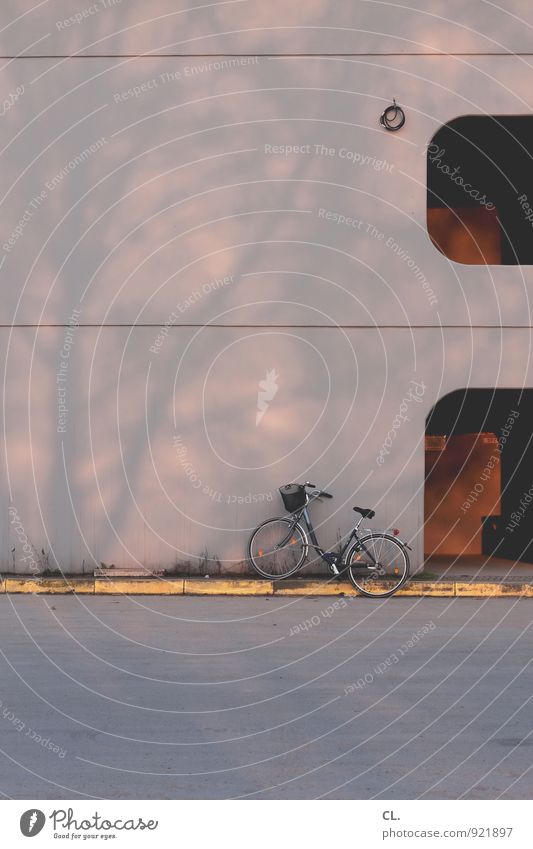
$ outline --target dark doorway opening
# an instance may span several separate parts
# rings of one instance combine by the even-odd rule
[[[439,128],[428,147],[427,160],[427,226],[430,237],[440,251],[455,261],[472,264],[533,264],[533,115],[512,116],[462,116]]]
[[[426,422],[425,541],[426,556],[443,555],[489,555],[533,564],[533,390],[495,389],[461,389],[448,394],[435,405]]]

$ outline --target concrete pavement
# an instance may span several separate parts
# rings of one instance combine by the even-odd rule
[[[270,597],[236,598],[9,595],[0,598],[1,697],[0,720],[0,792],[14,798],[376,798],[531,798],[533,788],[531,602],[518,599],[397,598],[393,599]]]

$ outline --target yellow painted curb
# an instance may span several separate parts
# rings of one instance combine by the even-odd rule
[[[216,579],[212,580],[208,579],[185,579],[184,593],[187,595],[273,595],[273,582],[266,580],[232,580]]]
[[[455,582],[455,595],[466,597],[533,597],[533,584],[528,584],[491,583],[479,582],[470,583],[466,582]]]
[[[418,597],[422,596],[437,597],[454,597],[455,593],[455,584],[452,582],[438,582],[412,581],[400,589],[394,596]]]
[[[274,595],[285,596],[328,596],[357,595],[354,588],[349,582],[325,581],[292,581],[278,581],[274,582]]]
[[[167,580],[155,579],[138,579],[124,578],[112,580],[107,578],[98,578],[94,580],[94,590],[95,594],[116,594],[131,595],[135,594],[146,595],[182,595],[184,591],[184,579],[171,579]]]
[[[5,592],[17,594],[22,593],[45,593],[49,594],[94,593],[94,580],[90,579],[36,578],[5,578]]]
[[[153,579],[117,578],[113,580],[106,578],[64,578],[0,577],[0,593],[29,594],[35,593],[61,594],[164,595],[257,596],[356,596],[357,592],[350,583],[321,580],[278,581],[234,579]],[[418,581],[412,580],[395,595],[410,597],[533,598],[533,583],[461,582]]]

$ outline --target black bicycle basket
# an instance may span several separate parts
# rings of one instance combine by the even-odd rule
[[[306,502],[306,491],[304,486],[296,484],[287,484],[279,489],[284,505],[287,511],[292,513],[304,506]]]

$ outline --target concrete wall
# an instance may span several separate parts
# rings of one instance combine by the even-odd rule
[[[90,55],[127,55],[152,52],[167,54],[182,53],[331,53],[364,54],[450,52],[457,53],[530,52],[533,10],[527,0],[509,0],[501,5],[483,0],[412,0],[409,4],[394,0],[308,0],[304,3],[288,3],[281,0],[223,0],[212,2],[201,0],[151,0],[150,4],[135,0],[82,0],[74,5],[70,0],[56,0],[52,3],[29,0],[4,0],[0,13],[0,45],[3,53],[38,56],[74,54]]]
[[[349,527],[353,502],[377,508],[376,527],[398,526],[413,542],[415,565],[422,559],[424,419],[438,398],[458,387],[529,386],[531,268],[466,266],[450,262],[431,245],[426,231],[425,148],[440,125],[458,115],[527,113],[533,73],[523,57],[504,55],[508,49],[525,50],[533,11],[516,1],[507,15],[486,4],[431,4],[431,11],[403,12],[384,4],[317,2],[295,10],[260,3],[222,4],[177,15],[175,4],[159,2],[148,7],[122,2],[61,28],[56,24],[76,13],[69,2],[41,6],[7,3],[1,7],[2,51],[8,57],[24,50],[25,58],[3,60],[0,188],[2,203],[0,342],[4,365],[4,437],[0,567],[21,572],[48,566],[90,572],[98,562],[169,567],[180,562],[199,570],[240,569],[249,530],[263,518],[281,511],[277,485],[307,478],[334,492],[337,500],[315,508],[321,536],[328,544]],[[257,53],[425,53],[446,48],[503,55],[265,56]],[[386,133],[377,120],[393,95],[405,108],[408,122],[398,134]],[[277,392],[257,425],[259,384],[274,370]],[[249,56],[125,56],[146,51],[161,53],[240,52]],[[31,543],[33,555],[23,552],[21,527]],[[92,57],[60,58],[77,51]]]

